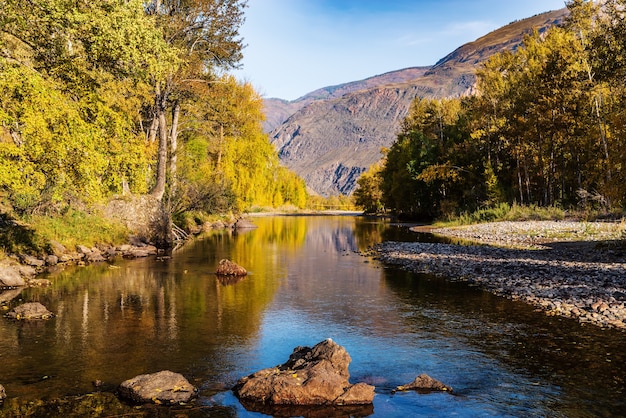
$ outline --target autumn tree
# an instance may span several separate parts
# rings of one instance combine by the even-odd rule
[[[16,209],[26,210],[74,200],[94,201],[113,191],[121,191],[124,185],[140,192],[145,190],[145,177],[150,151],[140,136],[140,109],[148,91],[147,74],[156,73],[163,64],[156,57],[166,60],[167,48],[153,22],[145,13],[142,1],[77,3],[58,0],[36,1],[4,0],[0,8],[0,123],[0,158],[5,169],[1,175],[0,184]]]
[[[381,172],[385,163],[384,159],[370,166],[368,170],[361,175],[357,181],[358,186],[353,193],[355,205],[359,206],[367,213],[377,213],[384,212],[382,185],[382,179]]]
[[[242,42],[238,34],[239,27],[243,22],[243,10],[246,1],[238,0],[152,0],[146,6],[147,13],[155,18],[164,40],[177,55],[178,61],[170,71],[163,74],[156,73],[153,78],[154,92],[154,103],[150,109],[148,131],[149,138],[152,143],[158,134],[159,139],[156,181],[152,194],[160,200],[165,193],[167,177],[167,166],[169,161],[171,174],[175,185],[177,167],[176,160],[177,142],[181,111],[181,105],[186,98],[195,94],[194,87],[198,82],[210,84],[215,70],[236,68],[242,57]]]

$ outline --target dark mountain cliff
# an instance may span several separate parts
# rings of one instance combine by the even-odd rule
[[[270,134],[270,139],[278,148],[281,161],[301,176],[312,190],[323,195],[350,194],[356,186],[356,181],[362,172],[381,158],[381,148],[390,146],[396,138],[401,122],[406,115],[412,101],[418,97],[429,97],[440,98],[471,94],[475,79],[475,72],[479,65],[494,54],[507,49],[515,49],[521,44],[523,37],[534,29],[541,31],[561,22],[567,14],[567,8],[514,22],[475,41],[462,46],[431,67],[421,67],[398,71],[356,82],[317,90],[293,102],[281,101],[274,99],[266,100],[268,126],[280,123]]]

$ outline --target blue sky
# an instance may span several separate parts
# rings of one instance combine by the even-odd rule
[[[358,80],[386,72],[414,66],[432,65],[458,47],[508,23],[540,13],[565,7],[564,0],[388,0],[247,0],[246,21],[240,31],[247,46],[244,50],[243,68],[233,73],[242,80],[250,81],[263,97],[276,97],[292,100],[318,88]]]

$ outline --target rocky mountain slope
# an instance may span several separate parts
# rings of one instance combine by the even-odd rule
[[[269,99],[265,101],[266,128],[270,133],[270,139],[278,148],[281,161],[301,176],[313,191],[322,195],[351,194],[361,173],[382,157],[381,148],[390,146],[396,138],[401,122],[406,115],[412,101],[418,97],[439,98],[471,94],[475,80],[475,71],[481,63],[497,52],[518,47],[526,34],[536,29],[540,32],[563,21],[568,9],[561,9],[514,22],[460,47],[431,67],[417,67],[393,72],[356,82],[320,89],[292,102]]]
[[[361,80],[328,87],[324,87],[309,93],[293,101],[289,101],[276,98],[264,99],[264,109],[266,116],[266,120],[264,124],[264,128],[266,132],[270,132],[279,126],[292,115],[315,100],[326,100],[339,98],[348,93],[375,87],[381,85],[406,82],[417,78],[424,75],[431,67],[413,67],[386,73]]]

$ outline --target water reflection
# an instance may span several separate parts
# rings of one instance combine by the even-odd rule
[[[138,374],[168,369],[182,373],[200,388],[202,416],[262,416],[245,410],[227,389],[238,379],[257,370],[285,362],[295,346],[314,344],[329,337],[346,347],[353,360],[350,369],[353,382],[366,381],[377,386],[373,415],[378,416],[454,415],[495,416],[606,416],[618,414],[625,406],[623,398],[626,344],[623,334],[586,327],[563,318],[548,318],[525,305],[498,298],[461,283],[389,269],[357,253],[382,240],[411,240],[419,238],[402,226],[376,219],[348,217],[288,217],[254,219],[259,228],[244,234],[213,233],[182,249],[171,259],[126,261],[68,270],[51,277],[52,287],[23,290],[21,300],[41,302],[58,315],[48,322],[21,323],[0,319],[0,377],[10,397],[41,398],[92,392],[92,380],[104,380],[105,391]],[[409,382],[424,372],[454,387],[456,394],[391,394],[395,387]],[[251,274],[237,281],[224,281],[213,274],[220,259],[228,258],[245,267]],[[112,416],[119,405],[110,405]]]

